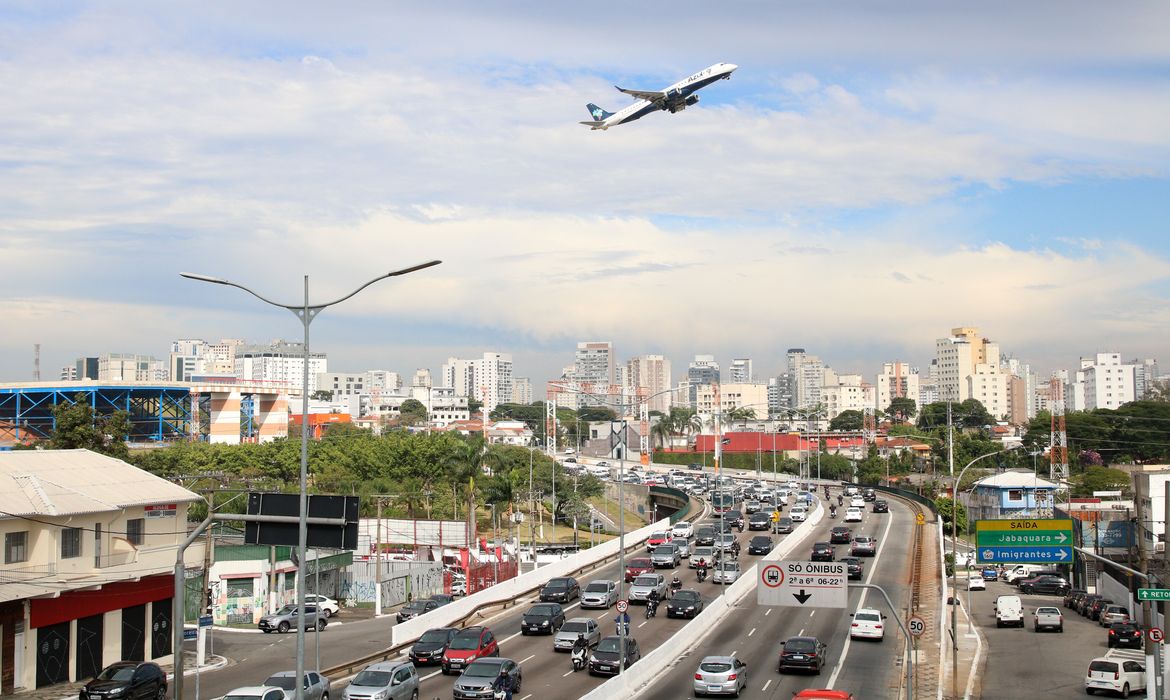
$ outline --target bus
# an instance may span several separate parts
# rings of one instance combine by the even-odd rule
[[[711,499],[713,510],[717,513],[723,513],[732,509],[734,505],[734,495],[729,492],[716,491],[712,494]]]

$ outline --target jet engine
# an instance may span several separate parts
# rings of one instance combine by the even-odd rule
[[[688,106],[692,106],[700,101],[700,97],[697,95],[693,95],[686,98],[685,103]]]

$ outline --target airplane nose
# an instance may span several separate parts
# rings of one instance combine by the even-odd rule
[[[725,70],[729,73],[734,72],[739,66],[735,64],[725,63],[724,66]]]

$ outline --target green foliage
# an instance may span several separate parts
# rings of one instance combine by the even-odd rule
[[[1121,470],[1099,466],[1088,466],[1083,473],[1072,479],[1073,495],[1080,497],[1092,496],[1093,491],[1103,491],[1118,490],[1123,491],[1123,495],[1130,491],[1130,479],[1127,473]]]
[[[967,528],[967,515],[965,507],[960,503],[955,503],[951,498],[941,497],[935,500],[936,509],[944,524],[947,532],[950,531],[955,514],[955,510],[957,505],[957,524],[959,532],[965,532]]]
[[[864,417],[861,411],[855,410],[846,410],[837,415],[829,424],[829,429],[835,431],[856,431],[862,429]]]
[[[951,405],[952,420],[954,425],[966,428],[979,428],[995,424],[996,420],[987,411],[981,402],[975,399],[968,399],[962,402]],[[947,402],[934,402],[923,407],[918,416],[917,426],[921,429],[929,429],[947,426]]]
[[[320,401],[332,401],[333,397],[333,391],[326,389],[320,389],[310,393],[310,399]]]
[[[612,421],[616,419],[616,415],[614,411],[608,407],[594,406],[586,406],[578,410],[578,417],[583,421],[597,422],[602,421]]]
[[[1170,460],[1170,442],[1161,438],[1170,423],[1170,403],[1158,400],[1145,400],[1127,403],[1115,410],[1104,409],[1067,413],[1065,420],[1070,456],[1083,452],[1097,452],[1106,465],[1117,463],[1158,463]],[[1048,449],[1051,431],[1051,415],[1042,411],[1029,424],[1023,442],[1030,452]]]
[[[424,404],[414,398],[404,400],[401,405],[399,411],[403,425],[412,426],[427,422],[427,410]]]
[[[886,409],[886,414],[892,418],[895,422],[906,422],[913,418],[917,411],[917,406],[914,399],[907,397],[896,397],[891,400],[890,406]]]
[[[107,415],[98,415],[88,403],[85,394],[78,393],[72,403],[63,402],[54,407],[55,430],[48,442],[50,449],[87,449],[120,459],[127,459],[130,453],[126,443],[132,428],[129,413],[120,410]]]

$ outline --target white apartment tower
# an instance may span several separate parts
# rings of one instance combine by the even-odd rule
[[[533,391],[531,381],[528,377],[518,377],[514,379],[511,402],[516,404],[527,405],[533,403]]]
[[[731,383],[750,383],[754,381],[753,374],[753,364],[751,358],[737,358],[732,361],[728,369],[728,381]]]
[[[626,364],[627,381],[636,394],[639,389],[647,396],[652,396],[648,403],[649,410],[668,414],[672,405],[672,394],[668,390],[672,388],[671,362],[662,355],[643,355],[630,359]]]
[[[802,408],[814,406],[822,402],[822,387],[832,382],[826,382],[826,366],[819,357],[807,354],[803,348],[791,348],[787,352],[788,368],[794,380],[794,408]]]
[[[1115,409],[1135,399],[1135,365],[1122,363],[1120,353],[1107,352],[1096,354],[1094,358],[1082,358],[1079,377],[1083,377],[1083,392],[1084,410],[1093,410],[1098,408]]]
[[[513,384],[513,366],[511,354],[486,351],[480,359],[466,360],[452,357],[442,366],[443,386],[454,390],[455,395],[468,397],[473,400],[482,401],[486,411],[491,412],[498,404],[512,402]]]
[[[967,327],[952,328],[951,336],[936,340],[936,364],[934,368],[934,377],[941,401],[960,402],[970,398],[983,399],[978,396],[972,396],[972,376],[979,375],[1001,374],[1000,365],[1000,350],[998,344],[981,337],[977,328]],[[990,390],[994,380],[982,379],[975,382],[981,391]],[[1007,406],[1006,396],[993,397],[998,405]],[[1006,381],[1000,382],[1006,395]],[[987,406],[989,412],[996,414]]]
[[[234,377],[246,381],[259,381],[282,385],[293,395],[300,396],[304,377],[304,344],[300,342],[292,342],[277,339],[268,345],[234,345],[232,349],[234,356]],[[317,390],[317,376],[328,371],[326,354],[310,352],[309,359],[308,390],[310,395]]]
[[[884,411],[891,405],[893,398],[909,398],[915,401],[916,409],[922,409],[919,404],[921,387],[918,368],[899,361],[884,363],[881,371],[876,377],[875,391],[876,395],[876,410]]]

